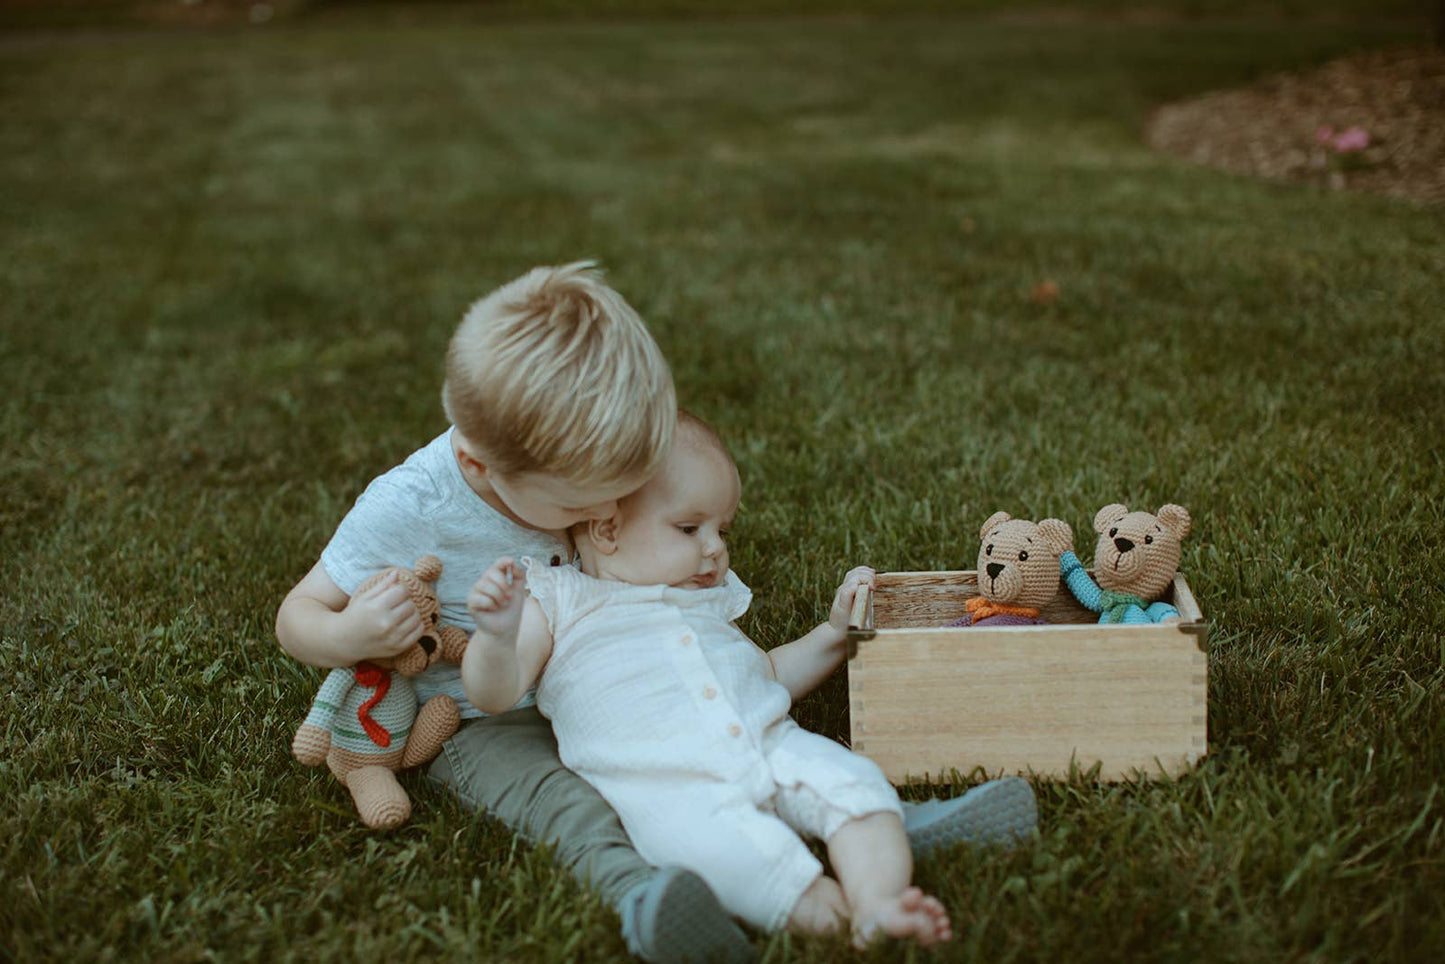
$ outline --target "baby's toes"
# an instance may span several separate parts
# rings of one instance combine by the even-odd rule
[[[919,911],[929,920],[936,940],[940,942],[950,941],[952,937],[951,923],[946,910],[941,902],[932,896],[924,895],[920,902]]]
[[[919,887],[909,885],[900,895],[898,899],[900,909],[909,912],[916,912],[922,910],[927,897]]]

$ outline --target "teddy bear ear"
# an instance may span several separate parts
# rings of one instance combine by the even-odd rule
[[[1061,554],[1073,548],[1073,534],[1070,525],[1060,519],[1043,519],[1038,525],[1038,530],[1046,545],[1056,554]]]
[[[1181,540],[1188,535],[1192,527],[1192,521],[1188,510],[1181,506],[1173,504],[1166,504],[1158,510],[1157,517],[1164,528],[1172,533]]]
[[[1128,506],[1121,504],[1110,504],[1099,510],[1093,521],[1093,526],[1096,533],[1102,533],[1112,524],[1123,516],[1128,514]]]
[[[1001,511],[993,513],[983,525],[980,531],[980,539],[986,539],[989,532],[997,526],[1009,521],[1013,518],[1006,512]]]
[[[434,555],[428,554],[417,559],[415,566],[415,575],[424,582],[433,582],[440,576],[443,567],[439,558]]]

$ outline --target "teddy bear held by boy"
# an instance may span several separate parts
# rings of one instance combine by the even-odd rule
[[[430,761],[459,727],[459,709],[453,698],[439,694],[420,706],[411,679],[441,659],[460,663],[469,640],[465,630],[440,624],[440,608],[433,586],[443,567],[436,556],[426,555],[417,560],[414,571],[399,567],[382,570],[357,587],[359,593],[392,576],[406,590],[428,630],[416,642],[395,658],[371,660],[330,671],[292,743],[293,754],[302,763],[313,767],[325,762],[339,781],[350,790],[363,824],[376,829],[389,829],[402,823],[410,816],[410,800],[394,773]]]

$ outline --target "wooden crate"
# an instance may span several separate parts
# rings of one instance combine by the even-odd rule
[[[852,747],[878,763],[893,782],[949,780],[950,770],[1063,777],[1099,766],[1098,778],[1111,781],[1184,772],[1207,751],[1207,624],[1183,576],[1177,575],[1167,600],[1181,612],[1179,623],[1135,626],[1097,624],[1097,615],[1082,609],[1063,586],[1044,615],[1058,624],[1020,627],[939,628],[964,613],[965,600],[978,592],[975,571],[880,573],[875,592],[859,594],[849,632],[849,681]]]

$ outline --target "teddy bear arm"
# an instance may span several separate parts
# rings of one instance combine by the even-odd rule
[[[312,704],[304,721],[293,740],[292,751],[299,761],[310,766],[315,766],[325,759],[331,743],[331,728],[337,713],[342,707],[354,684],[354,675],[348,668],[335,668],[329,672]]]
[[[1060,554],[1060,568],[1062,577],[1071,592],[1083,607],[1095,612],[1100,612],[1102,608],[1100,588],[1088,575],[1074,551],[1070,550]]]
[[[309,723],[303,723],[293,738],[292,753],[297,760],[307,766],[317,766],[324,762],[331,747],[331,735],[329,731]]]

